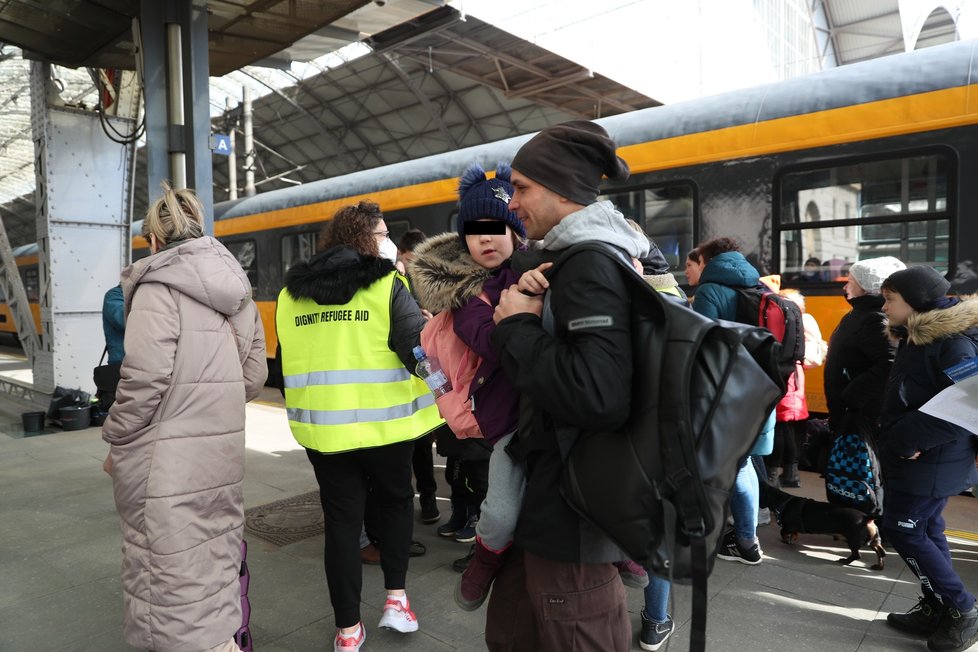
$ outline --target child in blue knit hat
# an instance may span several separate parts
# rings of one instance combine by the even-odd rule
[[[514,464],[504,449],[515,433],[518,419],[518,394],[504,373],[489,339],[495,328],[493,313],[503,290],[518,282],[518,276],[510,267],[510,256],[525,243],[525,227],[509,206],[513,192],[509,165],[499,164],[494,178],[489,179],[479,164],[473,164],[460,176],[457,233],[446,233],[427,240],[416,249],[410,270],[421,306],[435,312],[452,310],[455,336],[479,358],[477,370],[469,389],[472,411],[486,443],[492,447],[488,473],[488,489],[475,523],[475,545],[473,554],[455,590],[455,601],[465,610],[476,610],[483,602],[512,542],[522,499],[524,481],[522,469]]]

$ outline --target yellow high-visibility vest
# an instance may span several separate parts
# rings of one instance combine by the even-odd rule
[[[333,453],[380,446],[418,438],[443,423],[432,395],[425,383],[406,370],[399,357],[388,346],[391,323],[390,311],[395,284],[406,281],[398,273],[393,273],[358,291],[349,303],[342,305],[321,305],[308,298],[296,300],[284,289],[279,294],[276,312],[276,326],[280,344],[287,413],[292,434],[301,446],[325,453]]]

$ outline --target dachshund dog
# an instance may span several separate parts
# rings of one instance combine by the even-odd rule
[[[840,564],[847,565],[860,558],[860,547],[868,543],[875,551],[878,562],[870,568],[874,570],[883,570],[886,553],[881,543],[881,539],[873,517],[853,508],[842,507],[802,497],[792,495],[761,482],[760,506],[769,508],[781,528],[781,538],[787,544],[792,544],[797,540],[800,533],[827,534],[839,535],[845,539],[851,552],[849,557],[837,560]]]

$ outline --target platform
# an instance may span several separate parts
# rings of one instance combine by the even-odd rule
[[[97,428],[24,437],[17,415],[0,417],[0,577],[0,650],[6,652],[82,651],[111,652],[130,650],[121,637],[120,533],[109,480],[100,468],[107,449]],[[923,640],[904,637],[885,625],[886,612],[907,609],[916,602],[917,583],[900,559],[891,553],[885,572],[870,571],[871,552],[865,551],[862,561],[845,568],[833,562],[844,550],[828,536],[802,535],[800,547],[781,544],[776,525],[758,528],[765,559],[756,567],[718,560],[709,584],[709,649],[781,652],[895,651],[927,649]],[[250,592],[254,649],[260,652],[299,652],[328,650],[335,630],[322,568],[323,538],[321,534],[281,547],[256,539],[249,540]],[[420,623],[420,632],[405,637],[376,629],[385,597],[380,567],[364,566],[363,615],[369,632],[364,652],[483,650],[485,608],[470,614],[455,607],[451,591],[457,576],[450,563],[467,552],[468,546],[437,537],[434,526],[416,523],[414,536],[427,546],[427,555],[411,559],[407,588]],[[307,458],[291,438],[276,392],[267,390],[260,402],[248,405],[245,507],[255,507],[317,489]],[[952,540],[955,564],[972,590],[978,589],[978,543],[971,534]],[[974,530],[978,499],[954,496],[947,513],[948,527],[958,531]],[[680,586],[674,593],[677,628],[670,650],[688,649],[690,590]],[[628,588],[636,651],[643,591]],[[818,498],[823,492],[820,478],[804,472],[801,493]],[[447,486],[437,471],[443,521],[448,511]]]

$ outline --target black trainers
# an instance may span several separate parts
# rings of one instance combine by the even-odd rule
[[[428,495],[421,495],[419,499],[421,510],[421,521],[425,524],[431,524],[437,522],[440,517],[440,513],[438,509],[435,495],[432,494]]]
[[[654,651],[659,650],[662,645],[667,641],[674,631],[674,622],[672,618],[667,616],[666,623],[656,623],[648,619],[643,609],[641,613],[642,630],[640,636],[639,643],[642,650]]]
[[[452,567],[456,572],[461,573],[465,571],[468,566],[470,561],[475,556],[475,544],[473,544],[468,553],[464,557],[454,560],[452,564]]]
[[[454,537],[458,531],[464,528],[468,521],[467,509],[463,506],[457,506],[453,505],[451,516],[446,522],[437,528],[437,535],[447,537]]]
[[[911,634],[929,637],[936,632],[941,621],[942,607],[939,601],[931,597],[921,596],[917,604],[905,613],[891,613],[887,615],[887,624],[896,629]]]
[[[954,608],[948,608],[945,612],[936,631],[928,638],[928,649],[932,652],[963,652],[978,642],[978,607],[973,606],[968,612],[960,612]]]
[[[725,535],[722,544],[717,554],[717,558],[729,561],[735,561],[749,565],[756,565],[761,563],[762,559],[762,554],[758,543],[754,543],[749,549],[742,548],[737,541],[735,533],[731,530]]]

